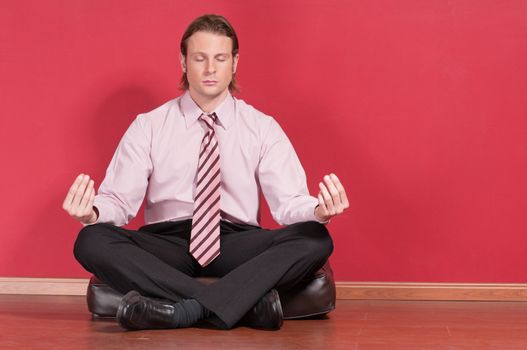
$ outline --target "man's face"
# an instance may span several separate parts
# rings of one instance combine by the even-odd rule
[[[198,31],[188,38],[187,45],[187,57],[181,56],[182,69],[186,71],[189,84],[189,89],[191,93],[195,98],[210,99],[215,98],[227,92],[237,65],[238,55],[232,57],[232,40],[226,36],[208,32]]]

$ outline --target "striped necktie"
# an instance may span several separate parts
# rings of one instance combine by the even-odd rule
[[[215,113],[208,115],[202,114],[199,119],[206,125],[206,131],[201,144],[201,150],[199,156],[197,176],[196,194],[194,200],[194,210],[193,214],[190,244],[190,252],[200,265],[204,267],[214,260],[220,253],[220,188],[221,182],[219,150],[214,128],[217,117]]]

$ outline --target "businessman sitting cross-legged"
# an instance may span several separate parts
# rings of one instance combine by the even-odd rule
[[[235,75],[239,58],[237,35],[226,19],[216,15],[206,15],[193,20],[181,39],[182,95],[147,113],[138,115],[122,137],[96,196],[93,179],[81,173],[72,184],[62,207],[84,225],[77,238],[74,248],[75,257],[83,267],[124,295],[118,308],[117,321],[127,330],[189,327],[206,321],[226,330],[238,324],[263,329],[279,329],[282,324],[282,311],[277,290],[287,290],[322,267],[334,248],[325,224],[334,216],[343,212],[349,205],[343,186],[335,174],[325,175],[317,198],[309,195],[304,171],[289,140],[276,121],[231,94],[236,88]],[[261,189],[274,219],[285,227],[267,231],[259,226],[259,193]],[[145,225],[135,231],[121,228],[137,214],[146,193]],[[217,282],[206,286],[196,280],[196,276],[220,277]]]

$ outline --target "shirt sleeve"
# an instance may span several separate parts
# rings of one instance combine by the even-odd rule
[[[258,169],[258,178],[263,193],[270,208],[271,213],[275,221],[282,225],[289,225],[297,222],[314,221],[325,223],[318,220],[313,213],[318,203],[318,199],[310,195],[307,186],[305,172],[289,139],[274,118],[270,118],[270,126],[263,140]]]
[[[92,224],[101,223],[109,223],[119,226],[125,225],[136,216],[144,198],[148,184],[148,180],[152,171],[152,163],[150,155],[150,133],[146,132],[144,115],[139,114],[122,137],[107,169],[105,177],[100,186],[93,205],[99,210],[98,220]]]

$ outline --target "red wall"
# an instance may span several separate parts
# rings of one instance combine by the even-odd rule
[[[239,33],[241,54],[238,78],[243,90],[239,97],[277,118],[291,138],[307,172],[309,188],[315,195],[320,177],[332,171],[339,175],[349,192],[353,208],[329,225],[337,247],[331,260],[339,280],[447,282],[526,282],[527,210],[527,7],[523,0],[451,1],[321,1],[174,1],[90,1],[0,1],[0,27],[1,185],[0,276],[59,277],[87,277],[72,255],[72,245],[80,226],[60,208],[67,190],[78,172],[90,173],[99,185],[120,137],[136,114],[150,110],[179,94],[178,46],[181,34],[192,19],[203,13],[221,13],[230,19]]]

